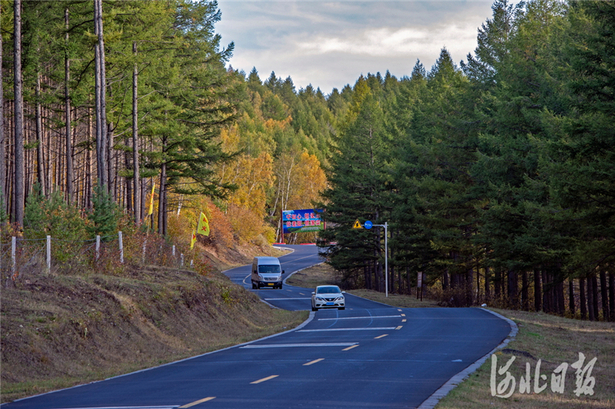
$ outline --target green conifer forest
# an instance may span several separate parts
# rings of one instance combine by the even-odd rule
[[[214,26],[222,17],[215,1],[56,1],[1,0],[0,200],[3,234],[26,235],[46,218],[34,204],[62,202],[71,218],[84,217],[83,237],[108,227],[104,218],[129,217],[134,224],[151,223],[161,236],[171,235],[169,218],[193,200],[202,200],[222,215],[238,241],[280,241],[280,210],[320,207],[328,227],[317,236],[288,236],[292,242],[317,241],[328,253],[328,262],[340,272],[343,286],[401,293],[416,292],[418,274],[444,306],[490,305],[539,311],[593,320],[615,320],[615,1],[532,0],[518,3],[496,0],[477,34],[478,47],[457,63],[445,48],[432,52],[439,57],[432,68],[411,60],[406,77],[370,73],[327,94],[311,86],[297,90],[292,79],[234,70],[229,63],[235,44],[223,44]],[[388,290],[385,285],[383,228],[352,229],[356,220],[388,225]],[[147,216],[154,187],[155,214]]]

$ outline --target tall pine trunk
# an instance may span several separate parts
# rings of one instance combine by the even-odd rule
[[[2,202],[2,208],[0,208],[0,213],[4,214],[7,210],[7,194],[6,189],[7,185],[6,164],[6,145],[4,127],[4,109],[3,86],[3,68],[2,70],[3,56],[2,52],[3,44],[2,37],[0,34],[0,198]],[[0,4],[0,16],[2,13],[2,4]]]
[[[603,315],[605,321],[609,321],[610,314],[608,302],[607,283],[606,271],[602,267],[600,270],[600,284],[601,296]]]
[[[133,203],[135,220],[138,224],[142,219],[142,214],[140,180],[139,155],[138,130],[138,70],[137,64],[135,61],[133,73],[133,84],[132,107],[132,127],[133,169],[133,184],[134,198]],[[136,58],[137,50],[137,44],[135,40],[133,43],[133,52]]]
[[[586,297],[585,278],[580,278],[579,281],[580,289],[579,293],[580,297],[580,305],[581,319],[586,319],[587,317]]]
[[[508,270],[508,298],[510,305],[512,305],[513,309],[518,309],[518,274],[516,270]]]
[[[108,190],[107,155],[107,142],[106,105],[106,98],[105,94],[106,88],[105,63],[104,50],[102,12],[102,0],[94,0],[94,17],[95,33],[98,39],[95,48],[95,94],[96,98],[95,102],[96,110],[96,138],[97,160],[97,168],[98,184],[105,187],[103,188]]]
[[[14,189],[13,220],[19,227],[23,226],[23,222],[25,201],[25,191],[24,175],[25,171],[24,152],[24,133],[23,110],[23,90],[22,67],[21,61],[22,57],[21,30],[21,0],[14,0],[14,128]]]
[[[574,279],[570,278],[569,277],[568,283],[569,281],[569,309],[572,316],[574,317],[576,311],[575,307],[574,290]]]
[[[490,268],[487,266],[485,266],[484,271],[484,291],[485,303],[489,303],[491,301],[490,298],[491,294],[490,293]]]
[[[535,267],[534,272],[534,308],[536,312],[541,311],[542,307],[541,302],[542,298],[541,281],[541,274],[539,269]]]
[[[612,271],[610,272],[609,273],[609,299],[610,317],[610,321],[615,321],[615,275]]]
[[[594,273],[591,278],[592,282],[593,303],[594,314],[595,320],[599,320],[599,315],[598,286],[597,282],[598,283],[596,274]]]
[[[522,308],[525,312],[529,310],[529,290],[528,273],[525,269],[522,272],[522,287],[521,292],[522,304]]]
[[[39,184],[40,192],[43,196],[46,196],[44,161],[44,145],[42,124],[41,91],[41,79],[40,67],[37,73],[35,95],[36,99],[35,116],[35,126],[37,145],[37,179]]]
[[[589,317],[590,321],[594,321],[596,319],[594,307],[594,300],[593,281],[591,276],[587,278],[587,297],[588,305]]]
[[[501,301],[502,286],[501,277],[501,270],[498,268],[495,269],[494,280],[494,296],[497,302]]]
[[[65,26],[66,30],[65,37],[66,46],[65,57],[65,87],[64,91],[65,105],[65,114],[66,122],[65,126],[66,148],[66,192],[65,192],[68,203],[72,203],[73,199],[73,159],[71,119],[71,104],[69,91],[70,71],[70,61],[68,53],[69,33],[69,11],[67,7],[65,10]]]

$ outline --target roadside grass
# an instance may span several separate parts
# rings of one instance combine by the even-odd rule
[[[336,285],[340,285],[340,278],[338,274],[332,267],[325,263],[321,263],[293,274],[286,282],[290,285],[309,288],[314,288],[319,285],[325,285],[329,284]],[[436,300],[424,296],[422,301],[416,298],[416,293],[412,295],[389,294],[386,298],[385,294],[377,291],[364,289],[348,290],[347,293],[378,302],[400,308],[413,308],[438,307]]]
[[[325,263],[321,263],[297,272],[293,274],[287,279],[286,283],[293,286],[308,288],[314,288],[319,285],[324,285],[328,284],[335,285],[339,285],[340,281],[334,269]]]
[[[387,298],[384,293],[382,293],[377,291],[364,289],[353,290],[347,291],[349,293],[364,298],[399,308],[440,308],[436,300],[430,299],[423,296],[423,300],[417,299],[415,295],[405,295],[389,293]]]
[[[583,321],[540,313],[488,308],[516,322],[519,329],[517,336],[503,349],[496,352],[497,362],[496,371],[506,365],[514,355],[515,359],[508,370],[515,381],[515,392],[508,399],[491,395],[491,378],[492,358],[489,359],[438,403],[436,409],[460,409],[503,408],[507,409],[544,408],[573,409],[596,408],[615,408],[615,327],[614,323]],[[389,294],[387,299],[383,293],[370,290],[348,290],[351,294],[400,308],[438,307],[435,300],[425,298],[421,301],[416,299],[416,295]],[[321,264],[294,274],[287,282],[293,286],[312,287],[322,284],[340,284],[335,272],[329,265]],[[585,354],[585,360],[580,370],[585,369],[593,358],[597,358],[591,373],[582,378],[591,381],[590,376],[594,378],[593,395],[576,395],[576,370],[570,366],[579,360],[579,352]],[[563,393],[552,392],[551,380],[554,370],[562,363],[568,363]],[[526,376],[526,364],[530,364],[531,393],[519,393],[520,378]],[[539,378],[538,387],[547,386],[541,393],[534,393],[535,371],[539,359],[541,363],[539,375],[546,375],[545,379]],[[497,385],[506,378],[505,370],[501,375],[496,372],[495,385],[497,394]]]

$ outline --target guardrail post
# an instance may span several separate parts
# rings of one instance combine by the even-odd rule
[[[96,261],[98,261],[100,257],[100,247],[101,239],[100,235],[97,235],[96,238],[96,244],[95,248],[96,254]]]
[[[118,234],[119,243],[120,255],[120,261],[123,265],[124,261],[123,242],[123,240],[122,231],[119,231]]]
[[[47,262],[47,272],[50,272],[51,264],[51,236],[49,235],[47,235],[47,244],[46,248]]]
[[[16,270],[16,242],[17,238],[16,236],[12,236],[12,246],[11,250],[12,264],[12,273],[15,274]]]

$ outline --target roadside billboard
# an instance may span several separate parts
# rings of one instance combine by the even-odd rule
[[[320,215],[323,211],[320,209],[301,209],[299,210],[282,210],[282,216],[283,234],[306,232],[312,232],[322,230],[324,229],[324,224],[321,219]]]

